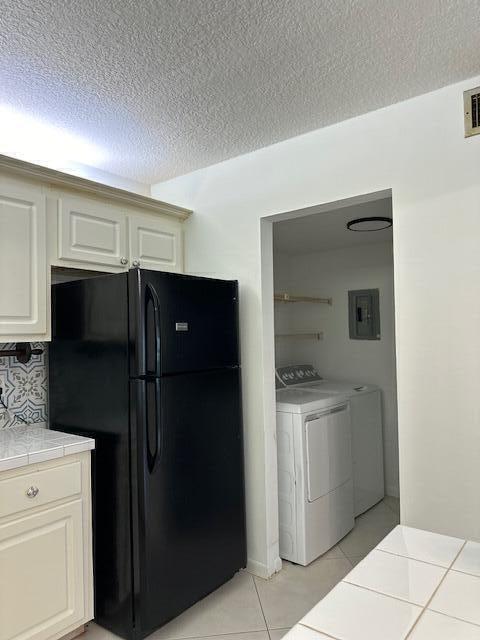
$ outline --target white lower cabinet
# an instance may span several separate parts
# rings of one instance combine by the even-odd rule
[[[28,467],[16,471],[0,473],[0,486],[13,487],[24,481],[24,489],[17,505],[9,504],[10,514],[0,519],[0,640],[53,640],[73,631],[93,618],[93,585],[91,532],[90,453],[86,452],[56,461],[35,465],[36,471]],[[63,478],[70,476],[65,493],[74,492],[60,500],[53,486],[58,477],[58,469],[62,470]],[[30,487],[38,489],[38,497],[43,496],[44,503],[37,507],[34,496],[28,509],[25,505],[25,496]]]
[[[36,515],[23,518],[0,529],[0,563],[1,567],[0,588],[0,640],[6,640],[21,637],[49,638],[51,634],[81,620],[84,616],[82,514],[82,501],[76,501],[66,505],[46,510]]]
[[[2,279],[0,301],[0,342],[46,340],[49,333],[49,308],[50,304],[49,275],[47,270],[45,197],[40,187],[0,176],[0,272]]]

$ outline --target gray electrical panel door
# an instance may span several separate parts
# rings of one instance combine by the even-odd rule
[[[365,290],[349,291],[349,327],[350,339],[365,340],[380,340],[380,334],[379,295],[379,289],[369,289]]]

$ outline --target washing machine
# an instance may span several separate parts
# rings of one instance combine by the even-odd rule
[[[307,565],[332,547],[354,527],[350,413],[349,402],[346,396],[312,389],[290,388],[279,388],[277,392],[277,440],[278,462],[280,557],[298,564]]]
[[[352,430],[352,448],[354,503],[354,513],[355,517],[366,511],[383,499],[385,492],[381,391],[377,385],[334,381],[323,379],[312,365],[294,365],[277,369],[277,387],[301,388],[305,390],[321,391],[343,396],[349,399]]]

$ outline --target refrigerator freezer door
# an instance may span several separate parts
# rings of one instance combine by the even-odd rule
[[[226,581],[246,564],[243,474],[243,458],[239,369],[222,370],[166,377],[159,380],[131,380],[131,387],[133,463],[134,554],[136,569],[135,582],[136,638],[144,637],[180,613]]]
[[[130,377],[156,377],[164,375],[236,366],[239,362],[238,329],[238,291],[236,282],[216,280],[175,274],[142,270],[130,270],[129,275],[130,335],[131,352]]]

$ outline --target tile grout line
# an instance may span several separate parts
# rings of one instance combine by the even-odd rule
[[[451,569],[467,544],[467,540],[464,541],[461,547],[450,564],[440,582],[423,608],[420,614],[405,637],[405,640],[408,640],[411,636],[414,630],[418,625],[419,621],[424,617],[424,615],[435,596],[444,582]]]
[[[323,631],[320,631],[302,622],[297,623],[303,627],[310,630],[314,631],[317,634],[322,634],[328,638],[332,639],[333,640],[341,640],[341,639],[335,636],[333,636]]]
[[[399,553],[395,553],[392,551],[388,551],[385,549],[379,549],[378,547],[374,547],[371,551],[381,551],[382,553],[386,553],[391,556],[395,556],[397,558],[404,558],[407,560],[413,560],[416,562],[422,562],[423,564],[427,564],[433,567],[437,567],[440,569],[445,569],[446,571],[450,571],[451,565],[445,566],[441,564],[435,564],[435,562],[430,562],[427,560],[420,560],[417,558],[412,558],[412,556],[404,556]],[[366,558],[371,552],[370,550],[365,557]],[[457,558],[455,555],[454,563]],[[460,570],[459,573],[463,573]],[[472,575],[471,573],[467,575]],[[456,569],[453,570],[456,571]]]
[[[436,614],[444,617],[447,618],[456,620],[478,628],[480,629],[480,625],[478,623],[455,616],[438,611],[434,609],[429,609],[429,611],[436,613]]]
[[[380,548],[376,547],[371,551],[377,551],[396,557],[398,557],[413,561],[418,562],[446,570],[446,571],[450,571],[450,566],[446,566],[437,564],[433,562],[426,561],[411,557],[412,556],[403,555],[382,549]]]
[[[270,630],[267,621],[264,611],[263,606],[261,599],[254,576],[251,576],[260,606],[266,629],[269,640],[271,640]]]
[[[479,578],[480,580],[480,575],[478,574],[472,573],[462,570],[452,568],[448,570],[450,571],[454,571],[452,572],[470,576],[471,577]]]
[[[341,582],[375,594],[379,595],[401,602],[414,606],[421,609],[423,608],[423,605],[389,594],[384,592],[378,591],[370,587],[366,587],[366,586],[351,582],[345,579],[342,579]],[[442,578],[442,582],[448,570],[445,570],[445,574]]]
[[[341,553],[344,559],[346,559],[353,569],[354,566],[351,561],[350,559],[340,546],[339,542],[337,545],[339,550]]]

